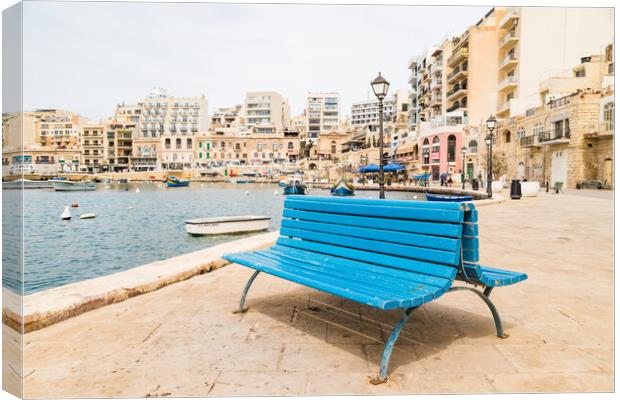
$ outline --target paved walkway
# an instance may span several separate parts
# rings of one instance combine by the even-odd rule
[[[529,280],[513,287],[498,289],[492,294],[510,337],[504,340],[496,338],[492,318],[482,302],[471,293],[452,293],[415,311],[394,352],[389,383],[377,386],[368,385],[368,376],[376,374],[383,344],[398,316],[396,312],[380,312],[265,275],[259,276],[249,296],[250,311],[242,316],[230,313],[237,306],[241,290],[252,271],[235,265],[77,316],[25,336],[25,397],[103,397],[370,394],[613,391],[613,294],[612,201],[580,196],[543,194],[539,197],[479,208],[482,259],[485,263],[529,273]],[[5,328],[5,343],[12,338],[11,331]]]

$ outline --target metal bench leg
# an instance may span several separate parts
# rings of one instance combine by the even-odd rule
[[[449,289],[448,292],[451,292],[461,290],[468,290],[473,292],[477,294],[486,304],[490,310],[493,316],[498,337],[503,339],[508,337],[508,334],[504,333],[501,321],[500,316],[494,304],[488,296],[476,289],[462,286],[456,286]],[[488,293],[490,294],[490,289]]]
[[[259,270],[256,270],[249,279],[244,288],[240,302],[240,305],[238,310],[233,311],[234,314],[243,313],[245,313],[248,309],[249,308],[244,308],[244,306],[247,294],[252,284],[256,277],[260,272]]]
[[[387,382],[388,378],[388,367],[392,351],[402,329],[410,317],[412,313],[417,307],[413,307],[406,310],[399,321],[393,329],[384,349],[380,367],[379,375],[370,379],[370,384],[377,385]]]
[[[484,290],[483,294],[488,298],[490,298],[490,295],[493,289],[493,287],[486,287]]]

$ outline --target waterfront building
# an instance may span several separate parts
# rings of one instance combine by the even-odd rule
[[[339,161],[342,150],[343,143],[347,141],[348,137],[347,133],[338,131],[332,131],[330,132],[321,134],[316,141],[311,153],[311,159],[326,160],[330,160],[335,162]]]
[[[307,105],[306,109],[307,115],[307,137],[312,140],[315,140],[322,134],[338,130],[340,125],[340,98],[338,93],[310,92],[307,96]]]
[[[132,166],[140,170],[168,169],[177,170],[191,167],[193,163],[194,136],[200,132],[207,131],[209,123],[207,111],[207,101],[204,95],[189,97],[172,97],[164,89],[154,88],[146,98],[141,101],[139,133],[133,140]],[[155,151],[156,158],[152,157]]]
[[[107,126],[105,123],[87,123],[81,126],[81,134],[80,136],[82,148],[82,158],[84,171],[93,173],[109,171],[109,164],[107,154],[108,145],[106,136]]]
[[[497,57],[497,114],[499,118],[506,118],[524,113],[528,109],[542,105],[538,90],[539,83],[559,71],[569,70],[585,54],[601,54],[607,44],[611,42],[614,36],[614,17],[612,8],[531,7],[510,7],[501,9],[502,14],[498,22],[499,33]],[[479,120],[472,120],[477,124]]]
[[[83,118],[73,112],[59,109],[40,109],[33,111],[3,114],[3,175],[27,173],[49,175],[53,175],[59,172],[77,171],[80,167],[81,155],[80,128]]]
[[[259,133],[222,135],[212,132],[208,132],[197,137],[196,156],[196,166],[200,168],[207,168],[212,166],[233,165],[258,165],[292,163],[298,161],[300,146],[299,133],[295,131],[286,131],[273,134]]]
[[[429,122],[421,122],[421,127],[420,134],[417,138],[420,172],[425,173],[430,173],[432,181],[438,181],[443,173],[456,174],[460,174],[462,167],[462,156],[460,150],[462,147],[464,125],[458,121],[443,119],[444,120]],[[453,177],[453,181],[459,178]],[[413,148],[411,152],[415,152]]]
[[[605,55],[583,57],[582,62],[570,70],[570,74],[563,71],[539,83],[539,100],[543,105],[527,109],[523,114],[515,115],[499,124],[495,140],[494,151],[503,161],[506,166],[505,176],[510,179],[520,179],[524,178],[552,186],[557,182],[562,182],[564,187],[575,188],[578,183],[585,180],[600,180],[605,187],[613,187],[612,165],[613,161],[614,103],[613,98],[613,61],[611,57],[611,46]],[[486,133],[482,125],[479,130],[482,137]]]
[[[138,126],[134,123],[121,122],[112,120],[106,124],[106,136],[107,146],[106,151],[108,167],[110,171],[118,172],[127,171],[131,168],[131,159],[133,152],[133,138],[138,136]]]
[[[246,93],[244,108],[245,124],[255,132],[261,134],[274,134],[282,131],[290,127],[290,108],[287,100],[278,93],[271,91]]]

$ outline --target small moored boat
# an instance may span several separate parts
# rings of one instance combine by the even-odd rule
[[[96,214],[92,213],[85,213],[80,215],[80,219],[91,219],[96,217]]]
[[[444,195],[425,193],[426,199],[428,201],[452,202],[464,202],[471,201],[473,200],[472,196],[468,195],[460,196],[448,195]]]
[[[51,183],[55,191],[94,191],[96,188],[96,184],[92,182],[76,182],[65,180],[50,180]]]
[[[243,215],[241,216],[229,216],[206,218],[199,218],[186,221],[186,232],[192,235],[213,235],[239,233],[267,230],[269,227],[271,218],[267,216]]]
[[[335,196],[354,196],[355,189],[351,182],[344,179],[340,179],[330,190],[331,194]]]
[[[20,179],[15,180],[11,181],[3,182],[2,187],[4,189],[35,189],[52,188],[50,181],[38,181],[26,179]]]
[[[293,194],[298,195],[305,195],[307,192],[307,187],[299,180],[291,180],[284,188],[283,194],[286,195],[291,195]]]
[[[170,176],[166,181],[167,187],[185,187],[189,186],[190,181],[185,179],[178,178],[174,176]]]

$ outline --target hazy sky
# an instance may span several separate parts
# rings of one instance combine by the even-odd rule
[[[305,97],[308,91],[335,91],[341,94],[343,114],[350,114],[350,103],[366,99],[371,92],[369,83],[380,70],[391,83],[391,89],[408,89],[408,59],[440,41],[449,32],[460,32],[478,21],[490,7],[353,6],[303,5],[266,5],[171,3],[96,3],[24,2],[24,109],[53,107],[69,109],[95,119],[112,116],[117,103],[139,101],[155,86],[166,88],[174,96],[206,94],[210,113],[217,107],[243,103],[245,91],[274,90],[289,98],[293,115],[299,114],[305,107]]]

